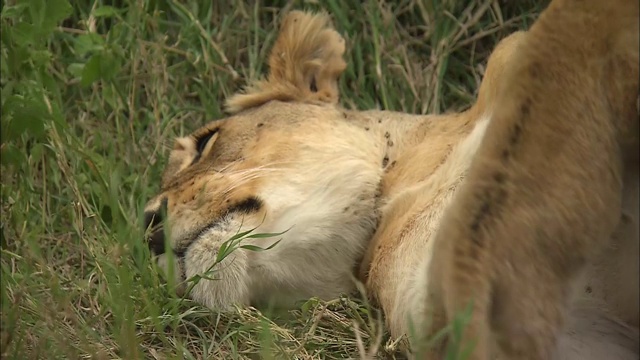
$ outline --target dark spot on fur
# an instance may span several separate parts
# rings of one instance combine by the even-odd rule
[[[520,106],[520,111],[521,115],[519,119],[514,124],[509,137],[509,143],[507,147],[503,150],[501,156],[504,163],[509,160],[514,147],[520,142],[523,132],[523,125],[530,115],[531,99],[527,97]]]
[[[382,166],[385,167],[386,167],[389,161],[389,158],[386,154],[384,158],[383,157]]]
[[[530,100],[526,100],[521,106],[520,110],[522,114],[523,117],[526,118],[530,115]]]
[[[471,225],[471,229],[475,232],[479,232],[480,226],[485,217],[489,215],[491,208],[490,204],[485,200],[482,204],[478,212],[475,216],[473,220]]]
[[[389,139],[387,142],[387,144],[389,147],[393,147],[394,146],[394,142],[393,141]]]
[[[318,91],[317,84],[316,85],[316,80],[317,79],[313,78],[310,85],[310,90],[315,93],[316,92]]]
[[[343,112],[342,115],[345,119],[348,117],[346,112]]]
[[[265,124],[261,123],[258,123],[257,126],[258,128],[263,126]]]
[[[385,132],[384,137],[387,139],[391,138],[390,137],[390,133],[389,132]]]
[[[378,120],[379,125],[382,121],[381,119],[378,119]]]
[[[585,291],[587,294],[591,294],[592,292],[592,290],[591,286],[587,286],[585,289]]]
[[[621,217],[620,221],[622,225],[626,225],[631,223],[631,217],[627,213],[623,213],[621,216]]]
[[[230,207],[227,211],[227,213],[233,213],[238,212],[247,214],[259,211],[263,207],[263,202],[259,199],[257,197],[251,196]]]
[[[495,173],[493,177],[496,182],[500,184],[503,184],[506,179],[506,175],[504,173],[498,172],[499,173]]]
[[[178,250],[174,250],[172,251],[174,255],[178,258],[184,258],[186,251],[185,249],[182,249]]]
[[[480,222],[477,218],[472,224],[471,229],[473,230],[473,234],[471,235],[471,239],[476,246],[481,247],[483,246],[483,244],[479,237],[480,236],[478,232],[478,231],[480,227]],[[477,253],[475,250],[471,256],[475,256]]]
[[[479,199],[481,204],[470,225],[470,228],[472,232],[471,239],[479,248],[485,246],[482,242],[483,238],[479,232],[482,225],[488,219],[493,216],[494,217],[499,216],[500,206],[504,203],[507,196],[506,190],[500,186],[501,185],[495,186],[486,189],[483,194],[479,195]],[[494,179],[500,185],[505,180],[506,176],[500,173],[494,174]]]
[[[367,131],[368,131],[371,129],[368,127],[363,128]]]
[[[344,208],[343,211],[344,212],[348,212],[350,209],[350,207],[348,206]]]
[[[522,132],[522,126],[519,124],[515,124],[512,132],[510,138],[510,144],[511,146],[515,146],[518,142],[521,136]]]

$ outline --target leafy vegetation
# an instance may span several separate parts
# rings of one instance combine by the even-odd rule
[[[0,351],[3,359],[80,359],[313,358],[339,359],[359,357],[367,352],[383,358],[397,358],[397,340],[384,335],[378,312],[356,297],[323,302],[312,299],[292,311],[263,313],[254,309],[239,309],[235,314],[219,315],[187,300],[177,298],[152,266],[146,246],[142,242],[141,207],[158,186],[161,169],[173,137],[185,134],[210,120],[223,117],[223,99],[266,71],[265,61],[276,34],[279,15],[290,9],[327,10],[348,42],[348,68],[341,80],[343,105],[349,108],[380,108],[427,114],[466,108],[476,94],[486,59],[498,39],[517,29],[528,27],[544,4],[533,0],[513,1],[479,0],[323,1],[71,0],[4,0],[1,5],[1,201],[1,322]]]

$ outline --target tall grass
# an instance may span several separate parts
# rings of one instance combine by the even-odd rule
[[[488,54],[502,36],[529,25],[545,4],[535,0],[512,1],[401,0],[395,2],[347,0],[297,1],[95,0],[4,0],[1,5],[1,159],[1,323],[0,352],[3,359],[140,359],[359,358],[364,347],[384,358],[397,358],[397,342],[384,334],[377,311],[355,297],[323,302],[312,299],[292,311],[264,314],[254,309],[239,309],[236,313],[220,315],[174,295],[152,266],[142,239],[141,213],[144,202],[157,190],[161,170],[173,137],[183,135],[210,120],[223,117],[222,101],[248,81],[266,73],[265,59],[274,40],[280,15],[290,9],[327,10],[348,42],[348,66],[340,84],[345,107],[363,109],[380,108],[418,113],[429,113],[459,110],[469,105],[476,93]]]

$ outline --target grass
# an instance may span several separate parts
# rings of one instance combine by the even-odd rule
[[[348,0],[294,1],[96,0],[3,0],[2,5],[1,83],[2,87],[1,170],[1,324],[0,351],[2,359],[152,359],[359,358],[366,349],[380,358],[400,358],[395,341],[384,334],[377,311],[355,296],[323,302],[312,299],[292,311],[266,314],[252,308],[223,316],[186,300],[175,297],[150,263],[148,251],[142,242],[141,208],[158,187],[161,169],[173,139],[223,115],[222,100],[267,70],[264,61],[275,38],[280,13],[289,9],[327,10],[348,42],[348,67],[341,81],[343,105],[349,108],[380,108],[418,113],[431,113],[459,110],[469,105],[476,94],[486,59],[497,41],[512,31],[528,27],[545,3],[537,0],[497,1],[406,0],[393,2]]]

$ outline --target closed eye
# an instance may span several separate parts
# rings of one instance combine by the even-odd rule
[[[195,143],[196,141],[196,147],[197,153],[191,164],[195,164],[201,157],[206,147],[211,140],[214,135],[218,132],[217,128],[211,131],[204,134],[196,138]]]
[[[202,136],[197,139],[196,145],[197,153],[201,155],[209,141],[217,131],[217,130],[206,134]]]

